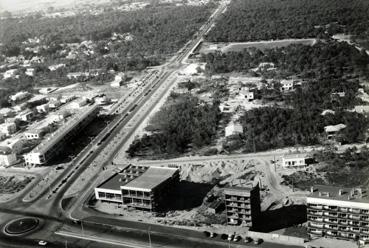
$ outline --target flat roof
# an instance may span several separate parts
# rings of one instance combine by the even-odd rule
[[[359,188],[337,187],[338,186],[317,185],[313,187],[313,191],[309,196],[309,197],[325,199],[337,200],[350,202],[369,203],[369,199],[368,190]]]
[[[120,187],[125,184],[126,184],[124,175],[120,173],[116,173],[108,179],[98,186],[98,188],[113,190],[119,190],[120,192]]]
[[[307,154],[303,153],[286,153],[288,154],[284,154],[283,157],[285,159],[292,159],[303,158],[307,158],[308,156]]]
[[[151,190],[153,189],[174,175],[174,174],[179,170],[175,168],[163,167],[149,167],[144,173],[136,178],[129,182],[125,185],[120,188],[125,189],[134,189]]]
[[[240,186],[230,187],[224,188],[224,192],[225,194],[229,194],[242,195],[249,196],[251,191],[253,190],[253,186],[251,185],[249,186]]]
[[[38,146],[33,149],[30,153],[39,153],[43,154],[45,153],[61,140],[64,136],[72,130],[80,123],[90,114],[98,108],[96,104],[91,106],[87,107],[76,113],[74,117],[62,126],[56,131],[50,135],[46,137],[45,138]]]

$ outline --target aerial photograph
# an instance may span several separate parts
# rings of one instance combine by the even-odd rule
[[[369,248],[369,89],[369,0],[0,0],[0,248],[327,248]]]

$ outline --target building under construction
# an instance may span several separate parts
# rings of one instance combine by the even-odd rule
[[[162,209],[167,196],[171,189],[173,189],[179,180],[179,170],[175,168],[161,167],[151,167],[130,165],[125,169],[111,177],[96,188],[95,189],[95,195],[96,199],[109,202],[121,203],[125,206],[146,211],[156,211]]]
[[[260,213],[260,191],[258,183],[256,186],[242,187],[230,187],[224,189],[224,193],[226,209],[227,221],[228,225],[238,225],[246,227],[255,227],[256,221]]]

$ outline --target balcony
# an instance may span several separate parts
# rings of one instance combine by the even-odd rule
[[[349,218],[355,220],[360,220],[360,216],[358,215],[349,215]]]
[[[338,220],[336,219],[329,219],[331,218],[327,219],[329,218],[324,218],[324,222],[327,223],[329,223],[338,224]]]
[[[358,233],[360,233],[360,229],[358,228],[350,228],[351,230],[351,232]]]
[[[348,208],[341,207],[340,209],[339,207],[339,211],[344,212],[348,212]]]
[[[322,223],[309,222],[309,227],[322,228],[324,227],[324,224]]]
[[[369,223],[363,222],[362,221],[360,225],[363,227],[369,227]]]
[[[323,216],[323,212],[322,211],[308,210],[308,214],[319,216]]]
[[[338,209],[338,207],[334,206],[324,206],[323,208],[326,210],[337,211]]]
[[[349,208],[349,212],[358,214],[362,212],[361,211],[360,209],[355,209],[351,208],[350,210]]]
[[[320,205],[310,204],[309,203],[308,208],[321,210],[322,208],[323,210],[323,206]]]
[[[339,234],[336,232],[332,231],[328,231],[327,230],[326,235],[335,237]]]
[[[321,230],[311,229],[310,228],[309,233],[317,235],[323,235],[323,231]]]
[[[336,225],[329,225],[325,224],[324,227],[324,228],[329,229],[338,230],[338,226]]]
[[[369,230],[367,229],[361,229],[361,232],[365,234],[369,234]]]
[[[337,213],[324,212],[324,214],[322,215],[330,217],[336,217],[334,218],[338,217],[338,214]]]

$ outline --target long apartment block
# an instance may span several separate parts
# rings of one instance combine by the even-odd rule
[[[307,208],[308,230],[309,236],[312,238],[324,237],[351,240],[358,240],[364,242],[369,242],[369,201],[368,192],[360,188],[343,188],[328,186],[319,186],[311,187],[311,194],[307,198]]]
[[[226,207],[227,221],[228,225],[238,225],[246,227],[250,227],[255,226],[256,220],[260,212],[260,190],[258,185],[254,186],[246,187],[230,187],[224,189],[224,194]]]
[[[30,152],[24,156],[25,161],[26,165],[30,166],[45,165],[48,161],[61,152],[64,146],[70,139],[74,137],[86,126],[96,117],[99,111],[99,107],[96,105],[92,105],[83,109],[83,111],[76,113],[74,117],[68,121],[55,132],[47,137],[37,146]]]

